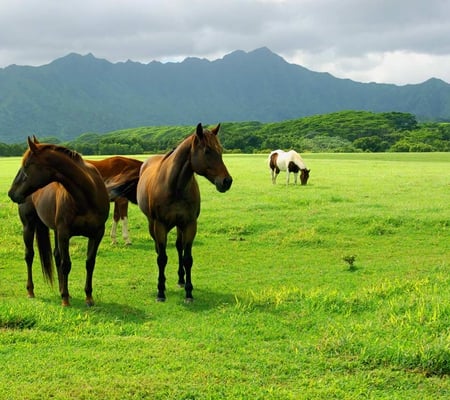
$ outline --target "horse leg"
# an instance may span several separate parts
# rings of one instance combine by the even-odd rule
[[[132,244],[130,238],[129,240],[128,223],[128,217],[127,219],[128,213],[128,199],[125,198],[121,199],[120,204],[118,201],[118,206],[120,210],[120,216],[122,223],[122,236],[124,241],[127,246]]]
[[[92,295],[92,281],[98,249],[99,246],[104,234],[104,229],[100,229],[95,236],[88,238],[88,245],[86,263],[86,280],[85,284],[86,304],[88,306],[94,306],[94,301]]]
[[[157,254],[157,263],[159,272],[158,275],[158,282],[157,289],[158,287],[157,301],[162,302],[166,301],[165,291],[166,287],[165,286],[166,277],[165,276],[165,269],[168,259],[166,251],[167,237],[167,231],[164,225],[154,220],[152,228],[150,228],[151,234],[155,241],[156,250]]]
[[[113,221],[110,233],[110,235],[112,242],[113,245],[117,244],[116,235],[117,227],[120,216],[118,208],[117,200],[114,201]]]
[[[63,306],[70,306],[68,284],[68,277],[71,270],[71,261],[69,251],[69,237],[62,237],[59,234],[57,239],[58,245],[58,251],[60,259],[58,266],[58,275],[60,292]]]
[[[280,173],[280,169],[277,167],[276,166],[275,170],[272,171],[272,183],[275,184],[276,184],[276,180],[279,173]]]
[[[286,172],[287,181],[286,179],[286,185],[289,185],[290,175],[289,171],[287,169]]]
[[[275,184],[276,182],[276,175],[274,169],[271,169],[271,174],[272,184]]]
[[[23,238],[25,246],[25,259],[27,266],[27,291],[29,299],[35,297],[34,291],[34,287],[32,271],[32,267],[34,256],[34,251],[33,247],[34,235],[35,227],[30,223],[26,223],[23,228]]]
[[[31,201],[27,201],[18,205],[19,214],[23,227],[22,235],[25,247],[25,260],[27,267],[27,294],[29,298],[34,298],[34,286],[32,272],[32,266],[34,258],[34,250],[33,246],[36,227],[38,217],[33,205]]]
[[[193,287],[191,277],[191,271],[193,263],[192,251],[192,247],[194,239],[196,235],[197,228],[197,224],[196,220],[183,230],[182,236],[183,246],[183,251],[182,262],[184,269],[186,277],[185,289],[186,295],[185,302],[191,302],[194,300],[192,295]]]
[[[294,172],[294,182],[296,186],[297,184],[297,182],[298,172]]]
[[[61,256],[59,248],[57,235],[55,231],[55,233],[54,237],[55,243],[54,251],[53,253],[56,267],[58,276],[58,281],[60,293],[62,290],[62,285],[63,277],[62,279],[61,260]]]
[[[177,232],[176,247],[178,255],[178,266],[179,264],[178,273],[178,285],[181,289],[185,287],[185,270],[183,264],[183,245],[182,232],[177,226]]]

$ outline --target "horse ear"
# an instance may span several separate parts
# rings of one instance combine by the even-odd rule
[[[35,142],[28,136],[28,145],[31,151],[34,153],[37,151],[37,147]]]
[[[40,143],[35,135],[33,135],[33,141],[35,144],[39,144]]]
[[[196,128],[196,134],[201,140],[203,137],[203,128],[201,123],[199,123]]]
[[[215,135],[217,135],[219,131],[220,127],[220,123],[218,123],[218,125],[210,131]]]

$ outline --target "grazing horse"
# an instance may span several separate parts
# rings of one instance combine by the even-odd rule
[[[192,292],[191,269],[193,264],[192,247],[197,230],[197,221],[200,211],[200,196],[199,187],[194,174],[203,176],[216,186],[218,192],[225,192],[231,187],[232,179],[222,159],[222,148],[217,136],[221,124],[210,130],[204,129],[199,122],[194,132],[180,143],[175,149],[164,155],[159,155],[151,157],[145,161],[141,169],[141,173],[137,186],[137,204],[148,220],[149,232],[155,243],[155,248],[157,255],[157,264],[159,269],[157,301],[165,301],[165,268],[168,260],[166,249],[168,232],[173,228],[177,228],[176,248],[178,255],[178,284],[185,289],[187,303],[193,300]]]
[[[106,221],[109,214],[109,199],[106,187],[100,174],[93,166],[85,162],[79,154],[65,147],[51,144],[40,144],[37,139],[28,137],[28,148],[24,154],[21,166],[8,193],[9,197],[19,205],[19,213],[23,226],[23,237],[25,245],[25,257],[28,273],[27,289],[29,297],[34,297],[34,286],[32,276],[32,265],[34,256],[33,239],[35,234],[40,256],[42,269],[45,277],[52,283],[52,259],[49,230],[54,230],[55,236],[54,258],[56,263],[61,297],[63,306],[69,306],[68,276],[71,270],[71,261],[69,251],[69,241],[72,236],[84,236],[88,238],[85,291],[86,295],[86,303],[89,307],[94,304],[92,296],[92,279],[98,248],[104,234]]]
[[[131,174],[138,178],[140,169],[143,163],[142,161],[130,158],[119,156],[114,156],[99,160],[85,160],[89,163],[95,166],[99,171],[108,187],[109,182],[117,179],[120,175]],[[113,222],[110,234],[113,244],[117,244],[116,235],[118,222],[121,221],[122,225],[122,236],[126,245],[131,245],[131,241],[129,237],[128,228],[128,199],[125,197],[116,197],[110,201],[114,201]]]
[[[286,152],[282,150],[276,150],[271,152],[268,158],[268,164],[271,171],[272,183],[275,184],[276,183],[276,179],[280,171],[286,171],[287,179],[286,183],[288,186],[289,182],[290,172],[294,173],[294,181],[297,185],[297,178],[299,170],[301,173],[300,175],[301,185],[306,185],[309,177],[310,169],[307,169],[306,165],[301,157],[298,153],[293,150]]]

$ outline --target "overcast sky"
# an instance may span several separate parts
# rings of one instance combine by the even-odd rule
[[[235,50],[249,51],[265,46],[288,61],[315,71],[329,72],[338,78],[349,78],[357,81],[401,84],[422,82],[432,77],[441,78],[450,84],[450,0],[131,0],[0,0],[0,69],[12,64],[25,65],[42,65],[73,52],[92,55],[114,62],[130,60],[146,63],[153,61],[181,61],[187,57],[197,57],[215,60]]]

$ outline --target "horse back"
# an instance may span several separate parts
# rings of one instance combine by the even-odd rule
[[[134,170],[139,171],[140,168],[143,162],[139,160],[125,157],[121,156],[115,156],[100,160],[86,160],[87,163],[95,166],[100,173],[102,177],[106,179],[117,175],[129,170]]]
[[[65,189],[63,185],[57,182],[53,182],[34,192],[31,196],[32,202],[39,218],[43,223],[51,229],[57,231],[63,226],[67,229],[70,236],[80,235],[89,237],[98,228],[103,228],[109,213],[109,202],[107,193],[105,199],[105,209],[104,215],[100,215],[97,211],[89,210],[86,212],[81,212],[76,202],[69,192]]]
[[[157,220],[164,223],[169,230],[175,226],[181,226],[198,218],[200,210],[200,193],[197,181],[194,176],[186,187],[183,193],[176,193],[170,183],[170,167],[164,163],[166,156],[160,155],[151,157],[145,161],[141,168],[141,173],[137,188],[137,195],[138,205],[142,212],[150,219]]]

